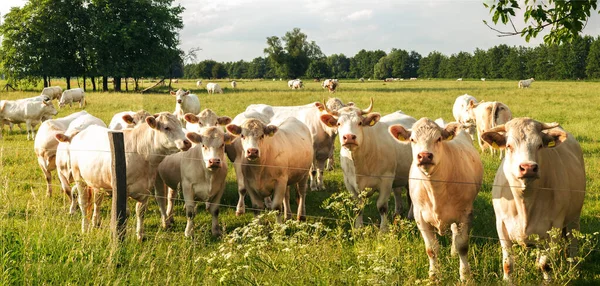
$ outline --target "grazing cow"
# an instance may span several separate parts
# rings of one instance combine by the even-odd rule
[[[176,92],[171,91],[170,94],[176,98],[176,105],[175,110],[173,114],[179,119],[182,127],[185,126],[185,121],[184,117],[186,113],[190,113],[197,114],[200,112],[200,106],[201,108],[200,102],[198,98],[195,94],[191,94],[189,90],[185,91],[180,89]]]
[[[178,79],[173,79],[173,83],[178,83]]]
[[[108,128],[112,130],[122,130],[128,128],[132,128],[139,124],[145,122],[146,117],[152,116],[150,113],[144,110],[140,110],[136,112],[130,111],[119,112],[113,116],[109,125]],[[130,116],[124,116],[128,114]]]
[[[232,123],[226,126],[227,132],[240,137],[245,162],[241,167],[245,187],[251,198],[253,206],[258,209],[265,209],[264,199],[273,196],[270,209],[285,213],[285,219],[291,218],[291,211],[289,201],[289,186],[296,186],[298,202],[297,220],[306,220],[305,203],[306,189],[309,176],[309,172],[313,159],[313,151],[310,131],[304,124],[295,118],[291,117],[277,125],[268,125],[257,119],[247,119],[240,126]],[[280,215],[277,221],[281,221]]]
[[[469,233],[472,219],[473,203],[481,187],[483,178],[483,165],[479,155],[472,143],[472,139],[461,129],[460,123],[450,123],[444,128],[428,118],[422,118],[414,124],[411,131],[400,125],[392,125],[389,129],[390,134],[399,141],[411,142],[412,148],[412,164],[410,168],[410,196],[413,203],[413,211],[415,220],[425,242],[426,252],[429,257],[429,278],[435,277],[438,273],[437,267],[438,245],[435,233],[442,235],[452,230],[452,253],[460,255],[460,280],[465,281],[470,274],[470,268],[467,257]]]
[[[155,180],[155,186],[156,198],[161,212],[163,228],[169,228],[173,221],[173,200],[176,194],[175,193],[181,183],[182,177],[180,168],[182,155],[182,152],[167,156],[158,166],[158,173]],[[211,109],[205,109],[197,115],[189,113],[185,115],[186,125],[186,131],[200,133],[203,128],[214,127],[221,125],[225,125],[231,123],[231,118],[224,116],[219,117]],[[167,199],[165,207],[165,198]],[[166,186],[168,190],[164,190]]]
[[[28,98],[18,99],[14,101],[17,102],[43,102],[41,101],[47,102],[51,101],[50,97],[46,95],[42,94],[40,95]],[[17,125],[22,132],[23,130],[22,125],[20,124],[26,122],[24,121],[17,121],[17,122],[6,119],[3,119],[0,123],[0,130],[3,129],[4,125],[8,125],[11,132],[13,131],[13,125]],[[51,118],[52,117],[48,115],[43,117],[42,116],[41,122],[43,122]],[[36,125],[40,123],[40,121],[36,120],[32,121],[32,126],[38,126]]]
[[[530,235],[537,235],[542,239],[547,239],[549,230],[553,228],[561,229],[564,235],[571,236],[573,230],[580,230],[580,217],[585,195],[586,185],[585,167],[582,150],[574,136],[564,130],[556,123],[542,123],[529,118],[514,118],[504,125],[491,129],[481,135],[489,145],[506,150],[506,155],[497,171],[492,188],[492,200],[496,218],[496,227],[502,248],[504,279],[509,281],[513,263],[512,250],[513,241],[523,245],[531,245]],[[540,255],[537,261],[545,279],[549,279],[550,266],[546,255]],[[575,253],[577,246],[575,241],[569,248],[570,257]]]
[[[303,87],[303,82],[301,80],[297,79],[298,80],[294,80],[292,85],[292,89],[299,89]]]
[[[463,79],[461,78],[459,78],[455,81],[463,81]]]
[[[56,99],[60,99],[61,96],[63,91],[61,87],[59,86],[53,86],[51,87],[47,87],[42,90],[41,95],[45,95],[49,97],[51,100]]]
[[[527,88],[531,86],[529,85],[531,85],[534,80],[535,82],[534,78],[529,78],[531,79],[524,80],[520,80],[518,83],[518,88]]]
[[[330,93],[334,93],[339,84],[337,81],[330,81],[327,86],[327,88]]]
[[[471,116],[471,112],[468,111],[472,101],[476,105],[478,102],[475,97],[467,94],[463,95],[459,96],[456,99],[452,110],[454,118],[457,122],[463,125],[469,135],[471,136],[472,140],[475,138],[476,129],[475,122],[475,118]]]
[[[128,195],[137,201],[136,210],[137,223],[136,230],[137,238],[141,240],[143,236],[143,220],[148,198],[152,195],[151,189],[156,175],[156,168],[165,156],[183,150],[188,150],[192,144],[187,140],[176,117],[168,112],[163,112],[146,118],[144,123],[130,129],[123,129],[123,134],[125,146],[125,156],[127,167],[127,189]],[[109,129],[98,126],[89,126],[72,139],[70,147],[71,168],[78,192],[79,206],[82,212],[82,231],[86,232],[89,228],[88,214],[93,203],[94,213],[92,218],[94,225],[99,225],[99,206],[102,200],[103,194],[99,189],[108,190],[112,189],[112,181],[110,143],[108,137]],[[97,152],[73,152],[73,150],[97,150]],[[86,185],[95,193],[93,202],[92,195]]]
[[[384,82],[391,82],[395,79],[391,78],[386,78],[385,77]]]
[[[296,82],[296,79],[291,79],[293,80],[289,80],[288,83],[288,87],[293,89],[293,84],[295,80]]]
[[[237,82],[235,81],[231,81],[231,86],[234,90],[236,88],[237,84]]]
[[[198,80],[196,83],[197,88],[198,87],[201,87],[202,85],[202,80]]]
[[[85,93],[83,89],[81,88],[73,88],[75,89],[70,89],[63,92],[61,97],[59,101],[59,107],[61,108],[65,106],[68,103],[71,108],[73,102],[79,102],[79,107],[82,108],[86,105],[85,98]]]
[[[415,77],[410,77],[412,78],[408,79],[412,81],[413,80],[417,80],[417,78]]]
[[[358,80],[362,83],[364,83],[365,79],[362,77]]]
[[[382,117],[379,113],[371,112],[374,103],[371,98],[371,104],[365,111],[353,106],[348,106],[335,111],[326,109],[327,113],[319,117],[328,127],[337,128],[339,135],[341,148],[340,155],[340,161],[344,176],[344,182],[347,189],[356,199],[360,200],[359,194],[367,189],[371,189],[368,195],[372,195],[374,191],[379,191],[377,206],[381,217],[380,230],[387,231],[387,220],[388,200],[393,189],[395,200],[395,215],[402,215],[401,188],[408,185],[408,175],[412,160],[411,153],[411,146],[407,144],[398,144],[387,133],[388,126],[392,124],[401,124],[407,128],[411,127],[416,120],[400,111]],[[360,213],[355,222],[355,227],[361,227],[363,223],[362,213]]]
[[[485,78],[481,78],[481,81],[485,81],[487,79]]]
[[[58,143],[56,150],[56,167],[58,176],[63,192],[66,194],[70,201],[69,213],[74,214],[76,210],[76,204],[70,184],[74,182],[71,172],[70,163],[70,149],[69,151],[70,142],[77,134],[89,126],[94,125],[102,127],[106,127],[106,124],[100,119],[91,115],[86,113],[74,119],[69,125],[66,131],[62,133],[56,133],[53,139]],[[83,150],[75,150],[75,152],[80,152]]]
[[[42,122],[34,139],[34,149],[38,163],[45,177],[47,185],[47,195],[52,196],[52,176],[51,171],[56,170],[56,151],[58,144],[55,138],[56,134],[65,132],[69,126],[70,123],[77,118],[88,113],[85,111],[81,111],[62,118],[53,119]]]
[[[479,145],[482,151],[489,150],[493,155],[497,150],[485,142],[481,137],[484,132],[499,125],[502,125],[512,119],[512,114],[508,106],[500,102],[482,102],[478,103],[470,101],[468,109],[471,118],[475,119],[477,134]],[[502,151],[500,151],[498,156],[502,157]]]
[[[223,94],[223,91],[219,85],[220,84],[214,83],[208,83],[206,86],[206,87],[208,94],[214,94],[216,93]]]
[[[9,121],[15,123],[25,122],[27,131],[27,140],[34,139],[35,137],[35,125],[45,119],[50,118],[58,113],[54,106],[50,100],[44,101],[18,101],[2,100],[0,103],[0,121],[8,120]],[[0,131],[0,139],[1,137],[1,129]]]

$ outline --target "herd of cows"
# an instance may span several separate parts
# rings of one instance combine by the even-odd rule
[[[452,111],[456,122],[447,123],[426,118],[416,119],[400,111],[383,116],[373,111],[374,101],[365,110],[336,98],[299,106],[276,106],[252,104],[234,118],[219,116],[209,109],[200,110],[200,102],[197,96],[181,89],[171,93],[175,98],[175,112],[163,112],[152,115],[145,111],[117,113],[109,125],[83,110],[62,118],[49,119],[58,113],[51,102],[60,91],[50,94],[45,88],[40,98],[0,101],[0,119],[12,123],[27,122],[28,129],[36,122],[42,122],[35,137],[34,149],[47,183],[47,193],[52,194],[51,170],[56,170],[63,190],[71,200],[70,213],[77,211],[76,196],[82,215],[82,232],[100,224],[99,206],[105,191],[112,188],[111,159],[108,132],[122,129],[126,151],[128,195],[137,201],[136,209],[137,219],[136,234],[139,240],[144,236],[143,220],[149,197],[158,201],[163,228],[173,223],[173,199],[178,188],[183,192],[187,222],[184,235],[193,236],[197,200],[203,201],[212,216],[212,234],[221,235],[218,220],[220,199],[224,194],[228,160],[234,163],[239,195],[236,215],[245,213],[244,196],[248,194],[255,209],[276,209],[286,219],[291,219],[290,188],[295,188],[298,200],[296,218],[303,221],[306,217],[305,197],[308,190],[324,189],[324,170],[331,168],[336,136],[341,148],[339,155],[346,188],[358,200],[362,191],[379,192],[376,205],[381,217],[380,230],[387,230],[388,201],[392,192],[395,199],[394,215],[414,218],[424,240],[430,264],[429,276],[437,275],[438,244],[436,234],[452,233],[452,250],[460,256],[460,277],[463,281],[471,275],[467,255],[474,201],[483,183],[483,164],[472,140],[477,141],[483,151],[499,152],[503,158],[493,183],[492,194],[498,234],[502,248],[504,280],[510,280],[513,264],[512,243],[531,244],[531,234],[547,239],[550,228],[560,228],[566,236],[578,228],[585,194],[586,182],[582,150],[575,138],[556,123],[543,123],[530,118],[513,118],[508,106],[499,102],[478,102],[476,98],[467,94],[457,97]],[[84,93],[69,96],[66,90],[60,100],[60,106],[76,100],[85,105]],[[541,255],[537,262],[546,280],[550,269],[547,256]],[[412,203],[409,211],[402,208],[401,193],[403,188],[408,190]],[[359,228],[364,222],[360,214],[355,223]],[[574,243],[569,249],[572,253],[577,247]]]

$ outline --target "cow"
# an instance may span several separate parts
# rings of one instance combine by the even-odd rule
[[[186,151],[191,147],[191,143],[186,138],[175,115],[166,112],[162,112],[146,118],[144,124],[140,124],[133,128],[122,130],[124,139],[126,165],[130,166],[127,170],[127,194],[137,201],[136,210],[137,223],[136,230],[136,236],[140,240],[144,237],[143,221],[148,199],[152,194],[151,190],[156,174],[156,168],[165,156],[180,151]],[[70,147],[71,170],[78,192],[78,200],[82,215],[82,232],[86,232],[89,228],[88,214],[93,203],[94,209],[92,220],[94,225],[99,225],[99,206],[102,200],[103,194],[100,189],[107,190],[112,189],[111,155],[108,134],[110,130],[99,126],[89,126],[72,139]],[[95,150],[95,152],[73,152],[73,150]],[[90,187],[91,193],[85,186]],[[94,192],[93,201],[91,191]]]
[[[365,79],[362,77],[358,80],[362,83],[364,83]]]
[[[295,118],[291,117],[283,121],[278,126],[265,123],[258,119],[251,118],[246,120],[240,125],[231,123],[226,126],[228,132],[239,137],[243,150],[244,163],[241,167],[245,187],[250,196],[254,209],[265,209],[264,199],[273,196],[270,209],[279,211],[278,222],[281,222],[281,212],[285,213],[285,219],[291,218],[291,211],[289,201],[289,186],[296,186],[298,202],[297,220],[306,220],[305,201],[306,191],[310,168],[313,160],[313,151],[310,131],[304,124]]]
[[[41,101],[47,102],[51,101],[50,97],[46,95],[42,94],[40,95],[28,98],[24,98],[15,100],[15,102],[43,102]],[[22,132],[23,130],[21,123],[25,123],[25,121],[24,120],[20,121],[12,121],[7,119],[3,119],[0,123],[0,129],[3,129],[4,125],[8,125],[11,132],[13,131],[13,125],[17,125]],[[45,116],[40,119],[42,120],[33,120],[32,122],[32,126],[36,126],[41,122],[39,121],[43,122],[51,118],[50,114]]]
[[[231,81],[231,86],[234,90],[236,88],[237,84],[237,82],[235,81]]]
[[[155,186],[156,198],[161,212],[162,220],[162,224],[164,228],[169,228],[173,221],[173,200],[175,196],[175,192],[181,184],[182,177],[180,168],[181,164],[182,152],[167,156],[158,166],[158,173],[155,180]],[[225,125],[231,123],[231,118],[226,116],[219,116],[210,109],[206,109],[197,115],[189,113],[185,115],[186,125],[186,131],[200,133],[203,128],[214,127],[221,125]],[[190,139],[193,143],[195,141]],[[167,199],[165,204],[165,198]]]
[[[515,118],[505,124],[486,131],[480,136],[492,147],[506,149],[506,154],[496,173],[492,189],[492,201],[496,218],[496,226],[502,249],[504,280],[509,280],[513,267],[512,246],[514,242],[524,245],[532,244],[530,235],[538,235],[542,240],[549,239],[548,231],[554,228],[562,229],[563,235],[571,236],[573,230],[580,230],[580,217],[585,195],[586,185],[585,169],[582,149],[574,136],[562,129],[558,123],[543,123],[527,117]],[[550,266],[546,255],[540,255],[537,261],[545,279],[549,279]],[[569,255],[573,256],[577,246],[575,241],[569,248]]]
[[[329,84],[332,80],[333,79],[325,79],[322,83],[321,85],[323,89],[327,88]]]
[[[69,213],[74,214],[76,210],[76,202],[71,187],[71,183],[73,183],[73,179],[70,166],[70,149],[69,151],[70,142],[74,136],[89,126],[94,125],[104,127],[107,125],[100,119],[91,115],[86,113],[76,118],[70,122],[68,127],[64,133],[56,133],[53,139],[58,143],[56,150],[56,156],[55,160],[58,177],[63,191],[66,194],[70,201]],[[75,150],[75,152],[80,152],[83,150]]]
[[[201,108],[200,102],[198,98],[195,94],[191,94],[189,90],[185,91],[180,89],[176,92],[170,90],[170,94],[176,98],[176,105],[175,110],[173,113],[180,121],[182,127],[185,126],[185,121],[184,117],[186,113],[190,113],[197,114],[200,112],[200,106]]]
[[[3,123],[4,119],[14,123],[26,122],[27,140],[34,139],[35,137],[35,125],[45,119],[50,118],[58,113],[51,101],[18,101],[2,100],[0,103],[0,119]],[[0,139],[1,137],[1,131],[0,133]]]
[[[481,137],[484,131],[488,130],[497,126],[505,123],[512,119],[512,113],[508,107],[508,106],[500,102],[483,102],[478,103],[471,101],[469,103],[468,110],[470,117],[475,119],[478,140],[477,140],[482,151],[489,150],[493,155],[497,150],[485,142]],[[500,149],[499,156],[502,157],[502,152]]]
[[[294,81],[298,80],[296,79],[291,79],[293,80],[289,80],[288,83],[288,87],[293,89],[293,85]]]
[[[301,80],[297,79],[298,80],[294,80],[292,84],[292,89],[301,89],[303,86],[303,82]]]
[[[526,88],[530,87],[530,86],[535,79],[533,78],[529,78],[531,79],[524,80],[520,80],[518,83],[518,88]]]
[[[437,267],[438,245],[435,233],[442,235],[452,230],[452,253],[460,255],[460,280],[465,281],[470,275],[470,268],[467,257],[469,233],[472,219],[473,203],[481,187],[483,179],[483,165],[478,152],[472,144],[472,140],[462,129],[460,123],[450,123],[445,127],[441,127],[435,122],[427,118],[421,118],[412,126],[412,130],[407,130],[403,125],[393,125],[389,127],[389,133],[397,140],[403,142],[410,142],[412,146],[412,164],[410,168],[409,181],[410,196],[413,203],[413,212],[415,220],[425,242],[426,252],[429,257],[429,276],[433,279],[438,273]]]
[[[82,108],[84,107],[86,103],[85,98],[85,93],[83,89],[81,88],[76,88],[72,89],[66,90],[62,93],[62,95],[59,101],[59,107],[61,108],[65,106],[68,103],[71,108],[73,102],[79,102],[79,107]]]
[[[334,81],[330,81],[327,86],[327,88],[330,93],[334,93],[339,84],[337,83],[339,82]]]
[[[463,81],[463,79],[461,78],[459,78],[455,81]]]
[[[197,88],[198,87],[201,87],[202,85],[202,80],[198,80],[196,83]]]
[[[216,93],[223,94],[223,91],[219,85],[220,84],[214,83],[208,83],[206,86],[206,87],[208,94],[214,94]]]
[[[369,189],[368,195],[372,195],[374,191],[379,191],[379,196],[377,200],[377,208],[381,216],[380,231],[387,232],[387,220],[388,200],[393,189],[395,200],[395,215],[402,215],[401,191],[402,187],[407,187],[408,181],[408,175],[412,160],[411,151],[411,146],[407,144],[398,144],[387,133],[388,126],[392,124],[401,124],[407,128],[411,127],[415,119],[399,111],[382,117],[379,113],[371,112],[373,107],[373,98],[368,109],[362,110],[354,106],[348,106],[332,112],[325,106],[327,112],[319,117],[328,126],[337,129],[341,146],[340,161],[344,176],[344,182],[347,189],[356,200],[360,200],[360,193]],[[355,221],[355,227],[363,227],[362,211]]]
[[[49,97],[51,100],[56,99],[60,99],[61,96],[63,91],[61,87],[59,86],[53,86],[51,87],[46,87],[42,89],[41,95],[45,95]]]
[[[114,115],[111,120],[108,128],[112,130],[122,130],[128,128],[132,128],[139,124],[144,123],[146,117],[152,116],[150,113],[144,110],[140,110],[136,112],[128,111],[120,112]],[[128,114],[130,116],[124,116]]]
[[[44,175],[47,185],[47,196],[52,196],[52,176],[51,171],[56,170],[56,150],[58,143],[55,138],[56,134],[65,132],[69,126],[70,123],[77,118],[88,113],[85,111],[81,111],[65,117],[43,121],[34,139],[34,149],[38,163]]]
[[[455,121],[462,124],[465,128],[468,134],[471,136],[472,140],[475,138],[476,129],[475,122],[475,118],[471,117],[472,113],[468,111],[472,101],[475,104],[479,103],[476,98],[467,94],[463,94],[465,95],[458,96],[455,101],[453,107],[452,111]]]
[[[173,79],[173,83],[178,83],[179,82],[178,79]]]
[[[480,80],[484,82],[486,81],[486,78],[481,78]]]

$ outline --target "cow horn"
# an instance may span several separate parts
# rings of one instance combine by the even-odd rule
[[[326,112],[331,115],[336,116],[340,115],[339,114],[337,111],[333,111],[328,108],[326,103],[324,99],[323,100],[323,104]]]
[[[485,131],[486,132],[506,132],[506,130],[505,125],[500,125]]]
[[[542,128],[540,129],[543,130],[554,128],[559,126],[560,124],[556,122],[552,122],[554,123],[541,123]]]
[[[371,112],[373,108],[373,99],[371,96],[370,100],[370,104],[368,108],[366,109],[361,111],[362,113],[363,114],[367,114]]]

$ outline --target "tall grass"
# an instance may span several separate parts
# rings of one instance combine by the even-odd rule
[[[236,218],[237,187],[232,167],[227,178],[227,187],[222,202],[220,221],[225,234],[220,240],[210,236],[210,215],[202,209],[196,217],[196,232],[193,239],[184,238],[185,216],[182,201],[177,201],[174,228],[164,231],[160,226],[158,209],[152,201],[145,222],[147,239],[141,243],[134,240],[134,215],[128,220],[128,235],[120,248],[112,245],[108,228],[110,204],[104,202],[102,227],[85,234],[80,231],[80,214],[68,215],[66,197],[57,190],[51,198],[45,196],[45,183],[33,151],[33,141],[27,141],[25,131],[9,132],[5,127],[0,150],[0,285],[37,284],[105,284],[128,285],[145,283],[154,284],[291,284],[295,285],[316,284],[427,284],[428,261],[422,239],[413,222],[400,219],[391,224],[390,232],[381,235],[376,228],[379,218],[373,202],[364,206],[366,227],[359,230],[352,230],[351,216],[330,205],[353,207],[345,196],[331,196],[345,191],[341,168],[325,174],[326,191],[307,193],[307,223],[288,222],[282,225],[273,224],[272,214],[267,213],[257,222],[250,213]],[[588,182],[581,223],[583,234],[590,236],[582,246],[584,261],[576,268],[556,266],[556,282],[596,285],[600,280],[600,250],[584,251],[600,248],[593,233],[600,229],[600,145],[596,132],[599,125],[598,94],[600,83],[582,82],[535,82],[530,89],[518,89],[514,81],[418,81],[385,83],[380,81],[360,82],[343,80],[335,96],[345,101],[353,101],[360,107],[367,107],[370,97],[374,98],[374,111],[384,114],[400,110],[416,118],[422,117],[452,119],[451,109],[455,98],[465,93],[487,101],[502,101],[510,107],[515,117],[528,116],[545,122],[558,122],[578,139],[583,148]],[[224,94],[208,95],[205,90],[196,88],[195,81],[181,81],[173,87],[189,89],[198,94],[203,108],[211,108],[218,114],[233,117],[250,104],[300,105],[325,99],[331,95],[316,82],[306,82],[304,90],[289,90],[286,81],[239,81],[235,90],[226,81],[220,81]],[[472,285],[502,284],[501,256],[491,199],[492,182],[500,160],[488,154],[481,154],[484,165],[484,184],[476,200],[469,255],[473,276]],[[108,123],[114,113],[126,110],[174,111],[174,99],[164,89],[151,94],[87,92],[87,111]],[[515,268],[515,283],[528,285],[541,283],[541,275],[533,263],[532,250],[518,248]],[[458,279],[458,258],[450,256],[449,237],[443,237],[439,257],[441,284],[454,284]],[[17,99],[39,94],[39,87],[30,91],[0,92],[0,99]],[[79,110],[67,107],[59,111],[59,118]],[[54,175],[55,191],[60,188]],[[64,86],[63,82],[52,82]]]

